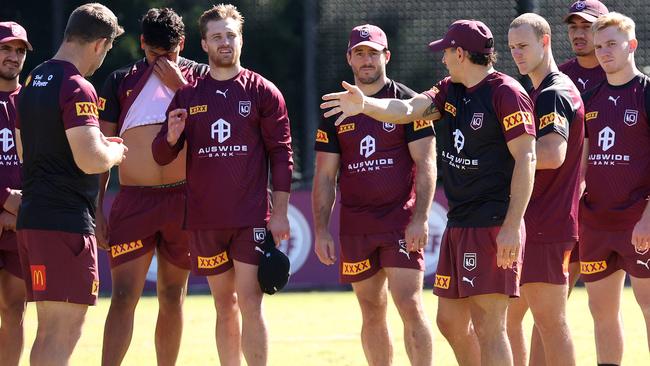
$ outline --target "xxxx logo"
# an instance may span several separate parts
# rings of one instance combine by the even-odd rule
[[[132,252],[141,248],[143,248],[143,244],[141,240],[139,240],[128,243],[119,244],[111,246],[111,256],[114,258],[127,253]]]
[[[343,262],[342,267],[342,274],[345,275],[356,275],[364,272],[370,269],[371,265],[368,259],[365,260],[360,262],[352,263]]]
[[[588,121],[597,118],[598,114],[598,111],[593,111],[595,112],[589,112],[585,114],[585,120]]]
[[[503,124],[506,132],[507,131],[521,124],[529,125],[533,125],[531,113],[527,112],[518,111],[506,116],[503,120]]]
[[[432,121],[428,120],[417,120],[413,122],[414,124],[414,131],[417,131],[426,128],[430,128],[432,125]]]
[[[104,111],[105,109],[106,99],[101,97],[100,96],[98,103],[98,108],[99,110]]]
[[[93,295],[97,295],[99,292],[99,281],[95,280],[93,280],[91,287],[91,294]]]
[[[445,108],[444,106],[445,111],[451,114],[455,117],[456,117],[456,108],[451,104],[447,102],[445,102]]]
[[[317,142],[328,143],[329,141],[327,133],[325,131],[318,129],[317,131],[316,140]]]
[[[198,114],[199,113],[203,113],[207,112],[208,108],[207,105],[196,105],[198,106],[194,106],[190,107],[189,112],[190,115]]]
[[[76,114],[78,116],[91,116],[98,117],[98,113],[97,106],[95,103],[89,102],[77,102],[76,104],[75,102]]]
[[[557,125],[561,127],[565,127],[566,125],[566,119],[563,117],[554,112],[548,114],[541,117],[540,119],[540,123],[539,128],[540,130],[548,126],[553,124]]]
[[[449,289],[451,277],[449,276],[440,275],[436,274],[435,276],[434,287],[444,289]]]
[[[607,269],[607,265],[606,261],[598,261],[596,262],[580,262],[580,270],[581,274],[593,274],[605,271]]]
[[[218,267],[228,262],[229,261],[228,257],[227,252],[223,252],[218,254],[212,257],[203,257],[199,256],[197,257],[198,261],[198,269],[213,269]]]
[[[338,134],[340,134],[351,131],[355,130],[355,123],[349,123],[347,124],[346,124],[339,126],[338,130]]]

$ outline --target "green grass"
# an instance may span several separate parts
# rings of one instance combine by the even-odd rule
[[[269,364],[281,366],[304,365],[364,365],[365,361],[359,339],[360,315],[355,297],[352,292],[311,292],[279,294],[265,297],[265,309],[270,335],[270,347]],[[207,295],[198,295],[187,298],[185,310],[185,331],[177,365],[217,365],[218,361],[214,339],[215,315],[211,297]],[[143,297],[136,312],[136,325],[130,349],[124,361],[124,365],[155,365],[155,351],[153,341],[153,334],[157,313],[156,297]],[[592,320],[588,309],[586,291],[581,287],[575,291],[569,302],[569,319],[578,358],[578,365],[596,365]],[[625,327],[625,353],[623,364],[632,365],[649,365],[650,361],[642,315],[634,299],[631,289],[625,289],[622,309]],[[73,356],[71,365],[99,365],[101,356],[101,344],[104,321],[110,300],[102,297],[97,307],[89,310],[82,337]],[[392,303],[389,310],[389,323],[394,342],[394,365],[407,365],[408,361],[403,347],[402,324]],[[434,325],[434,358],[436,365],[456,365],[451,349]],[[36,323],[34,306],[30,303],[26,317],[26,346],[21,365],[27,365],[29,351],[35,335]],[[435,319],[436,297],[426,290],[425,304],[431,323]],[[530,329],[531,319],[529,314],[526,319],[526,327]]]

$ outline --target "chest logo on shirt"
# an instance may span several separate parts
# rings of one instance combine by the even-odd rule
[[[615,99],[613,96],[610,96],[609,95],[608,100],[613,102],[615,106],[617,106],[617,102],[619,98],[620,100],[620,96],[617,96]]]
[[[211,135],[212,139],[217,139],[218,143],[222,143],[229,139],[231,135],[231,124],[226,121],[222,119],[219,119],[211,125]]]
[[[447,102],[445,102],[445,108],[444,106],[445,111],[451,114],[452,114],[453,117],[456,117],[456,108],[451,104]]]
[[[360,145],[360,155],[364,156],[366,158],[370,157],[376,150],[376,141],[372,136],[368,135],[361,140]]]
[[[189,112],[190,115],[198,114],[199,113],[203,113],[207,112],[208,108],[207,105],[196,105],[198,106],[194,106],[190,107]]]
[[[454,140],[454,146],[458,154],[464,148],[465,138],[462,132],[458,129],[457,129],[453,132]]]
[[[13,133],[10,129],[6,128],[3,128],[0,132],[0,143],[2,144],[2,148],[3,152],[7,152],[15,146],[13,135]]]
[[[506,132],[507,131],[521,124],[529,125],[533,125],[532,121],[532,117],[530,112],[517,111],[503,118],[503,124]]]
[[[609,127],[605,127],[599,132],[598,137],[598,145],[603,151],[607,151],[612,147],[614,146],[615,142],[615,131],[614,131]]]
[[[638,119],[638,112],[639,111],[635,110],[626,109],[625,111],[624,118],[624,123],[629,126],[632,126],[636,124]]]
[[[588,121],[597,118],[598,114],[598,111],[592,111],[594,112],[589,112],[585,114],[585,120]]]
[[[222,91],[217,89],[216,92],[216,94],[221,95],[225,98],[227,98],[227,95],[228,89],[225,89],[225,91]]]
[[[347,123],[349,124],[340,125],[338,129],[338,134],[341,134],[347,132],[354,131],[355,129],[355,123]]]
[[[475,131],[481,128],[482,126],[484,115],[483,113],[474,113],[471,121],[470,126]]]
[[[539,130],[541,130],[546,127],[550,125],[554,124],[561,127],[565,127],[566,125],[566,119],[563,117],[554,112],[552,112],[548,114],[541,117],[540,120]]]
[[[586,85],[589,80],[590,79],[583,80],[582,78],[578,78],[577,81],[583,86],[583,90],[586,90]]]
[[[98,113],[97,106],[95,103],[89,102],[76,102],[75,105],[76,111],[76,115],[79,116],[93,116],[97,118],[98,118]]]
[[[396,125],[392,123],[384,122],[382,126],[383,129],[387,132],[391,132],[395,130],[396,129]]]
[[[239,114],[243,117],[247,117],[250,115],[251,109],[251,101],[239,101]]]

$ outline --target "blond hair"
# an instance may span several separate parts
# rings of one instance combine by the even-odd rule
[[[213,7],[205,11],[200,17],[198,22],[202,40],[206,38],[207,28],[207,23],[211,21],[215,21],[224,20],[228,18],[234,19],[238,23],[239,33],[242,34],[244,19],[242,15],[234,5],[230,4],[221,4],[217,5],[213,5]]]
[[[546,19],[537,14],[533,13],[526,13],[519,16],[513,20],[510,24],[509,28],[511,29],[516,28],[523,25],[530,25],[538,39],[540,39],[545,35],[551,35],[551,28],[549,24]]]
[[[599,16],[596,21],[592,25],[592,30],[594,33],[602,30],[608,27],[614,26],[619,31],[628,35],[630,39],[635,39],[635,22],[629,17],[617,12],[610,12],[610,13]]]

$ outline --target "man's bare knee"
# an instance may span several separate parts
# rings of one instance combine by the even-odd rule
[[[172,285],[162,286],[159,285],[158,290],[158,297],[159,305],[161,309],[177,309],[181,308],[185,298],[186,290],[185,286]]]

